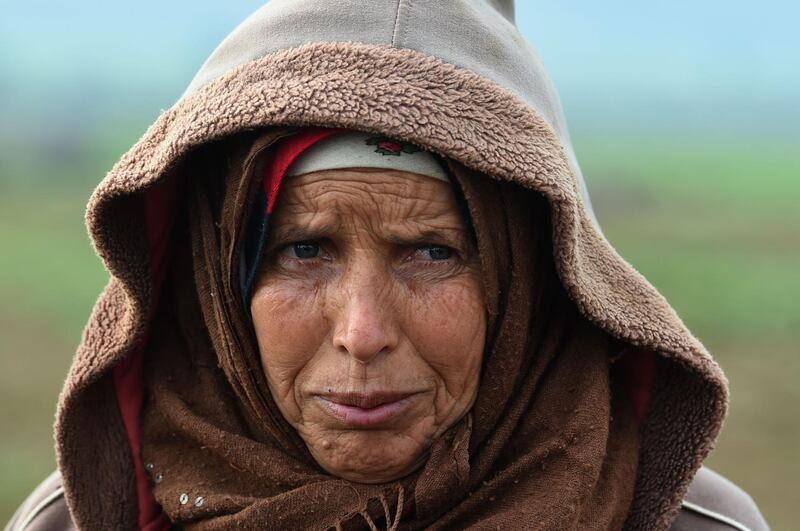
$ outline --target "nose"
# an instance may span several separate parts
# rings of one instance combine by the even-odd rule
[[[336,349],[351,356],[357,361],[363,364],[368,364],[381,353],[391,352],[397,345],[398,333],[387,291],[386,280],[371,275],[352,275],[342,281],[339,309],[333,317],[335,321],[333,336],[333,344]]]

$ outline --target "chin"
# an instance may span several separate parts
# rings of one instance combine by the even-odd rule
[[[351,432],[329,434],[319,439],[319,443],[307,445],[316,462],[327,472],[337,477],[353,482],[369,484],[387,483],[404,477],[418,469],[425,461],[431,442],[418,443],[411,436],[404,433],[380,431],[356,430]]]
[[[398,480],[412,473],[421,467],[425,461],[427,452],[423,452],[422,454],[414,459],[407,462],[402,461],[398,463],[380,464],[356,468],[352,466],[354,463],[349,463],[338,466],[334,463],[324,464],[320,463],[323,468],[330,474],[342,479],[356,483],[371,484],[378,484],[389,483],[393,481]]]

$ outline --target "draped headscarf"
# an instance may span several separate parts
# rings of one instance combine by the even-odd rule
[[[638,415],[618,360],[622,346],[580,315],[564,290],[554,267],[550,214],[547,202],[537,193],[446,161],[452,180],[468,208],[479,251],[488,320],[484,359],[477,398],[470,412],[432,444],[425,464],[408,476],[387,484],[364,485],[337,478],[322,470],[272,400],[260,363],[253,328],[241,296],[240,260],[249,222],[263,187],[263,176],[275,162],[276,145],[291,141],[292,130],[268,130],[253,140],[251,136],[236,137],[209,150],[187,170],[193,174],[182,191],[187,200],[177,218],[175,243],[145,359],[142,452],[156,498],[171,521],[192,529],[400,529],[481,527],[503,529],[622,529],[632,502],[639,451]]]

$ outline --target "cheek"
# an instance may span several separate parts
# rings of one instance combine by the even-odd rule
[[[486,333],[486,316],[481,286],[476,275],[470,274],[419,290],[407,302],[406,314],[411,319],[406,328],[413,343],[424,360],[438,375],[450,400],[462,402],[466,400],[471,401],[472,396],[464,397],[477,389]]]
[[[294,389],[300,385],[301,372],[315,355],[327,334],[327,323],[323,315],[319,301],[319,290],[308,286],[296,286],[292,283],[277,281],[257,287],[251,303],[251,310],[262,366],[274,398],[285,415],[296,417],[296,408],[294,397]]]

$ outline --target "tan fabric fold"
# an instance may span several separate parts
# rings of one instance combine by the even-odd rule
[[[387,485],[361,485],[330,476],[317,465],[272,401],[260,366],[253,331],[240,301],[237,260],[247,216],[275,133],[267,133],[248,147],[232,146],[227,154],[228,175],[221,180],[216,167],[195,175],[178,227],[186,232],[175,252],[146,359],[143,456],[152,466],[155,496],[171,519],[191,529],[328,529],[448,529],[475,526],[508,529],[621,529],[630,509],[636,478],[639,448],[638,424],[613,364],[615,343],[578,313],[561,286],[554,268],[548,204],[541,196],[452,163],[450,168],[462,189],[476,230],[490,317],[484,367],[476,404],[471,412],[433,444],[426,465],[406,478]]]

